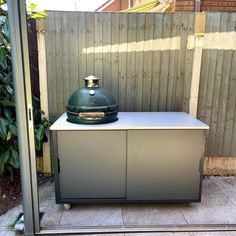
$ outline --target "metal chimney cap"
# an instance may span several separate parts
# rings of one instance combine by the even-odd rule
[[[101,80],[101,78],[99,78],[93,75],[91,75],[89,76],[83,79],[87,81],[90,80]]]

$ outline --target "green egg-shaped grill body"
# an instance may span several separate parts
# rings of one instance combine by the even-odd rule
[[[79,89],[74,92],[70,97],[66,106],[68,121],[73,123],[88,124],[97,124],[113,122],[119,119],[117,118],[118,110],[118,105],[113,95],[108,91],[100,87],[99,86],[99,81],[100,79],[94,76],[90,76],[85,78],[85,87]]]

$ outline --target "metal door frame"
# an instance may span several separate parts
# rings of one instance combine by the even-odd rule
[[[38,190],[37,183],[36,156],[35,152],[34,133],[33,115],[31,87],[30,75],[29,58],[28,47],[27,30],[26,17],[25,0],[7,0],[8,7],[8,11],[10,30],[10,36],[12,60],[14,83],[15,99],[17,124],[19,151],[21,175],[21,180],[23,200],[23,205],[25,229],[25,235],[34,235],[34,233],[40,231],[39,216]]]
[[[11,43],[11,49],[13,68],[16,107],[18,134],[20,164],[23,201],[24,221],[25,228],[24,231],[25,236],[36,235],[56,235],[86,233],[114,233],[137,232],[201,232],[224,231],[236,231],[236,224],[214,225],[183,225],[161,226],[157,227],[153,226],[149,227],[100,227],[94,228],[94,227],[67,229],[58,229],[54,228],[50,229],[40,229],[39,209],[37,180],[36,157],[35,152],[34,133],[31,88],[29,64],[28,45],[25,4],[25,0],[7,0],[10,27]]]

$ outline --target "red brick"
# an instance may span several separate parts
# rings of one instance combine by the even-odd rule
[[[177,6],[194,6],[195,5],[194,1],[191,0],[189,1],[186,0],[180,1],[177,0],[175,4]]]
[[[218,6],[224,6],[222,7],[227,6],[231,6],[232,3],[230,2],[218,2]]]
[[[216,6],[211,6],[210,9],[212,12],[218,12],[225,11],[225,9],[226,8],[217,6],[215,7]]]
[[[189,2],[184,3],[178,2],[180,3],[175,3],[176,6],[193,6],[196,4]]]
[[[211,10],[210,7],[204,6],[206,7],[202,6],[201,7],[201,11],[210,11]]]
[[[224,11],[235,12],[236,12],[236,7],[234,6],[230,7],[225,7]]]
[[[200,5],[207,6],[217,6],[218,4],[218,2],[216,1],[213,2],[209,1],[205,1]]]
[[[182,12],[190,12],[194,11],[194,6],[177,6],[176,8],[175,6],[175,11]]]

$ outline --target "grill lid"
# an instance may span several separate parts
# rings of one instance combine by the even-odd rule
[[[118,105],[115,99],[110,92],[100,87],[99,86],[99,80],[101,79],[94,76],[90,76],[85,78],[84,77],[85,83],[85,87],[77,90],[71,95],[68,101],[68,105],[66,107],[67,111],[68,121],[75,123],[104,123],[111,122],[117,120]]]

